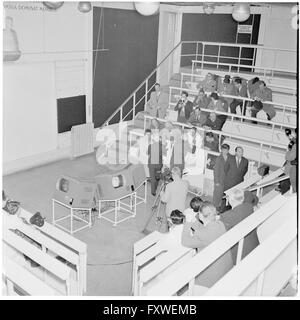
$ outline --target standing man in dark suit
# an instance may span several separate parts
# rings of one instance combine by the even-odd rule
[[[232,228],[244,219],[246,218],[254,212],[252,204],[244,201],[244,191],[237,189],[230,194],[229,198],[229,202],[232,208],[232,209],[223,213],[220,217],[221,220],[224,224],[227,231]],[[259,242],[257,236],[256,230],[254,230],[245,237],[244,241],[242,254],[241,258],[243,258],[251,252],[255,248],[259,245]],[[238,244],[236,244],[231,250],[232,255],[233,263],[236,263],[237,256]]]
[[[243,80],[237,77],[234,81],[235,93],[234,95],[241,97],[248,97],[248,94],[247,85],[241,81]],[[236,110],[238,106],[240,106],[242,115],[245,115],[246,111],[246,105],[243,101],[243,100],[238,99],[234,99],[230,105],[230,107],[231,113],[236,114]],[[243,107],[244,104],[244,109]]]
[[[178,102],[174,109],[176,111],[178,111],[178,122],[182,122],[185,123],[188,121],[193,110],[193,104],[192,102],[188,100],[188,94],[186,91],[182,91],[181,98]]]
[[[225,184],[225,180],[229,167],[229,157],[230,159],[229,150],[230,148],[228,144],[223,144],[221,147],[221,154],[216,160],[216,162],[214,168],[214,184],[213,199],[213,203],[214,205],[217,209],[219,211],[221,206]]]
[[[149,144],[148,149],[148,165],[150,178],[151,188],[151,193],[154,197],[156,194],[156,190],[158,185],[159,179],[159,175],[162,169],[163,164],[162,155],[162,141],[158,131],[157,129],[157,132],[152,133],[151,136],[151,144]]]
[[[229,159],[229,167],[228,172],[225,179],[225,191],[244,181],[244,177],[246,174],[248,170],[248,160],[244,157],[243,156],[244,151],[242,147],[238,145],[235,149],[235,156],[230,156]]]

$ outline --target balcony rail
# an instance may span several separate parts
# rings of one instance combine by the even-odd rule
[[[170,296],[174,295],[187,284],[189,286],[188,295],[193,295],[195,285],[195,281],[198,275],[226,252],[230,250],[234,245],[238,244],[238,250],[237,254],[236,267],[241,263],[241,259],[244,241],[244,238],[251,232],[256,229],[261,225],[269,218],[279,210],[283,210],[290,200],[290,198],[279,195],[263,205],[252,214],[224,234],[198,253],[189,261],[181,267],[168,275],[157,284],[150,288],[147,294],[150,296]]]
[[[273,76],[279,72],[291,73],[291,70],[276,69],[276,62],[273,68],[266,68],[256,65],[256,57],[257,51],[272,50],[277,57],[281,52],[290,53],[296,57],[296,51],[258,46],[238,44],[192,41],[182,41],[175,46],[168,54],[146,78],[112,114],[103,124],[102,127],[110,124],[114,121],[120,122],[128,120],[134,119],[137,112],[142,110],[148,99],[150,93],[153,89],[154,85],[157,80],[158,74],[162,77],[166,77],[169,82],[170,78],[170,71],[169,65],[171,61],[173,66],[179,63],[179,67],[183,65],[182,60],[184,58],[195,56],[197,61],[198,56],[206,55],[205,50],[215,46],[218,52],[215,56],[220,61],[220,57],[224,58],[224,54],[222,51],[227,48],[236,48],[233,50],[239,50],[239,54],[233,57],[225,55],[227,59],[238,59],[239,62],[243,62],[245,57],[248,61],[252,61],[253,70],[258,68],[266,71],[265,74],[271,69]],[[243,50],[252,50],[251,58],[242,56]],[[185,46],[190,45],[195,46],[195,50],[190,49],[186,53]],[[250,65],[238,64],[242,68]],[[189,64],[192,59],[188,59]],[[163,71],[163,67],[168,70]],[[208,63],[207,61],[203,61],[203,63]]]

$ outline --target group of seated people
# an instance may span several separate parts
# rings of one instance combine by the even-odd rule
[[[199,252],[251,214],[254,212],[254,208],[258,202],[257,197],[249,191],[243,191],[239,189],[235,189],[229,196],[227,209],[223,214],[218,213],[215,206],[210,201],[204,201],[198,196],[191,199],[189,208],[185,209],[184,208],[174,209],[167,214],[168,225],[169,225],[168,231],[163,238],[159,241],[158,245],[165,249],[170,250],[178,248],[178,246],[182,246],[194,249]],[[201,273],[196,279],[196,284],[208,288],[214,284],[230,270],[236,262],[237,258],[237,243],[231,250],[225,253]],[[253,250],[259,243],[255,230],[245,237],[243,248],[242,259]]]

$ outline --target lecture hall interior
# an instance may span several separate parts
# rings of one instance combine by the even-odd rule
[[[163,2],[65,1],[58,2],[8,1],[3,3],[2,124],[2,296],[104,296],[201,297],[249,297],[296,298],[298,294],[297,140],[298,94],[298,2]]]

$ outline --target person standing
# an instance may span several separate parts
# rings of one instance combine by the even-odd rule
[[[173,181],[166,185],[165,191],[162,190],[160,195],[162,202],[166,203],[166,210],[165,214],[168,219],[173,210],[178,210],[182,212],[186,209],[186,201],[188,190],[188,185],[189,187],[188,181],[182,179],[181,169],[175,166],[171,169],[172,177]]]
[[[284,170],[287,175],[289,175],[293,193],[297,192],[297,164],[298,166],[297,159],[297,129],[294,129],[294,133],[289,133],[288,137],[290,140],[287,151],[285,157],[286,161],[285,163]]]
[[[244,201],[244,191],[236,189],[229,196],[229,203],[232,209],[227,211],[220,215],[220,219],[224,224],[227,231],[229,230],[246,218],[254,212],[253,205],[252,203]],[[241,257],[242,259],[246,256],[255,248],[259,245],[259,242],[256,231],[255,229],[246,236],[244,240],[243,249]],[[236,263],[238,247],[237,243],[231,250],[233,262]]]
[[[156,133],[152,133],[151,136],[151,142],[148,147],[148,164],[150,179],[151,189],[151,193],[154,197],[156,194],[156,190],[158,185],[159,179],[159,175],[161,171],[163,165],[162,152],[162,142],[159,134],[158,132]]]
[[[225,180],[229,167],[229,150],[230,148],[228,144],[222,144],[221,149],[221,154],[216,160],[214,168],[214,183],[213,200],[213,204],[219,211],[222,203],[223,194],[225,186]]]
[[[147,103],[145,109],[146,113],[150,115],[151,116],[160,118],[164,119],[166,115],[166,111],[168,107],[168,102],[169,98],[167,93],[163,92],[159,83],[156,83],[154,87],[155,91],[151,92],[149,101]]]
[[[248,161],[243,155],[244,151],[242,147],[238,145],[235,149],[235,156],[230,156],[229,159],[229,167],[228,172],[225,179],[225,187],[224,189],[225,191],[231,188],[244,181],[244,177],[246,174],[248,170]]]

